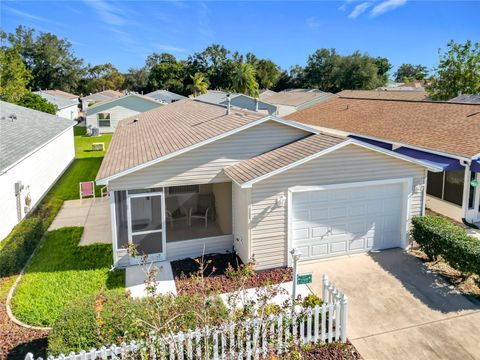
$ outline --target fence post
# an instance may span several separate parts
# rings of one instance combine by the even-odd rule
[[[341,302],[341,321],[340,319],[341,327],[341,340],[344,344],[346,342],[347,334],[347,329],[348,309],[348,300],[347,295],[343,294]]]
[[[323,295],[323,300],[324,302],[328,302],[329,300],[328,295],[328,291],[329,283],[328,276],[325,274],[323,274],[323,286],[322,288],[323,292],[322,297]]]

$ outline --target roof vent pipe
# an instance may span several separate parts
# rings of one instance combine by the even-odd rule
[[[255,111],[257,111],[258,113],[259,109],[259,100],[257,97],[255,100]]]
[[[231,108],[231,104],[230,93],[228,93],[227,96],[227,115],[231,114],[230,113]]]

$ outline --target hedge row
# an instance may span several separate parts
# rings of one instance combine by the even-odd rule
[[[40,240],[44,231],[43,222],[40,218],[32,217],[23,220],[15,227],[10,235],[6,239],[2,241],[0,249],[0,276],[8,276],[19,272],[25,264],[28,259]]]
[[[414,239],[420,247],[423,252],[428,256],[430,260],[435,260],[441,256],[450,266],[467,275],[475,274],[480,275],[480,240],[468,235],[465,230],[442,218],[437,216],[425,216],[423,217],[415,217],[412,222],[413,226],[411,232]]]
[[[159,296],[154,299],[133,299],[121,291],[110,290],[95,296],[87,296],[76,300],[69,304],[54,325],[48,340],[48,355],[57,355],[61,353],[77,352],[83,349],[99,348],[106,344],[117,344],[143,338],[155,328],[159,328],[156,333],[165,335],[171,332],[187,331],[200,327],[221,325],[228,317],[228,312],[222,300],[218,297],[212,299],[204,305],[204,299],[199,295]]]

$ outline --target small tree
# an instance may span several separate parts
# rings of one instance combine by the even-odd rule
[[[419,64],[418,65],[406,64],[401,64],[397,70],[394,75],[395,77],[395,81],[400,82],[407,82],[415,80],[423,80],[427,77],[428,73],[428,69],[424,66]]]
[[[235,91],[247,95],[254,97],[258,97],[259,93],[259,86],[256,79],[256,71],[253,65],[246,63],[239,63],[234,73],[233,83],[233,87]]]
[[[57,111],[56,105],[50,103],[46,100],[40,96],[31,92],[29,92],[16,103],[21,106],[22,106],[47,113],[55,115]]]
[[[192,92],[195,98],[199,95],[204,94],[207,92],[208,88],[208,83],[205,77],[202,73],[198,72],[193,76],[190,75],[191,80],[192,78],[193,83],[187,86],[188,90]]]
[[[18,50],[14,47],[10,48],[2,47],[0,50],[0,98],[5,101],[15,103],[17,102],[29,92],[27,86],[32,77],[30,72],[25,66],[21,58]]]
[[[457,96],[461,93],[470,94],[476,94],[480,93],[480,43],[473,44],[469,39],[465,44],[456,43],[453,40],[448,43],[446,52],[440,55],[440,60],[439,65],[436,69],[436,73],[431,79],[427,90],[433,100],[447,100]]]

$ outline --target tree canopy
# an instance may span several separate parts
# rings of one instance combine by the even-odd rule
[[[425,66],[418,64],[419,65],[405,64],[401,64],[397,70],[394,75],[394,80],[398,82],[408,82],[416,80],[423,80],[427,78],[428,74],[428,70]]]
[[[447,45],[447,50],[443,53],[439,50],[439,64],[434,74],[431,78],[427,90],[433,100],[447,100],[457,96],[461,93],[466,94],[476,94],[480,93],[480,43],[474,43],[467,41],[463,44],[450,41]]]
[[[18,49],[15,47],[7,48],[2,46],[0,49],[0,98],[8,102],[16,103],[29,92],[27,87],[32,77],[31,73],[29,72],[21,58]]]

